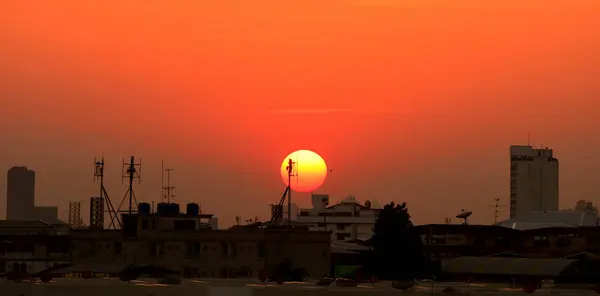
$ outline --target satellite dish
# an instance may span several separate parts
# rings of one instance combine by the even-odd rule
[[[456,216],[457,219],[462,219],[464,220],[464,224],[467,225],[468,223],[467,219],[472,215],[472,211],[464,211],[464,209],[461,209],[461,213],[460,213],[457,215]]]
[[[370,201],[368,199],[365,203],[365,207],[369,209],[370,209],[372,205]]]

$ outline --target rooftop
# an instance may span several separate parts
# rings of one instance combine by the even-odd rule
[[[498,224],[495,225],[520,230],[524,230],[557,227],[570,227],[593,226],[598,226],[598,217],[594,212],[588,211],[536,211],[528,214],[520,216],[497,223]]]

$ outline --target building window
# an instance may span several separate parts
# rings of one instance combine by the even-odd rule
[[[536,247],[549,247],[550,245],[549,241],[548,236],[544,235],[534,236],[534,242],[533,246]]]
[[[191,243],[187,243],[187,256],[190,257],[197,257],[200,255],[201,247],[200,243],[196,242],[189,242]]]
[[[231,256],[232,258],[236,258],[237,256],[237,251],[238,249],[235,243],[232,243],[231,248]]]
[[[446,236],[444,235],[438,235],[434,234],[432,237],[432,245],[442,245],[446,244]]]
[[[148,248],[149,246],[149,251],[148,251],[150,256],[152,257],[156,257],[157,253],[158,246],[156,242],[150,242]]]
[[[495,245],[499,247],[506,247],[510,246],[510,240],[508,237],[504,236],[497,236],[495,239]]]
[[[337,224],[336,227],[337,230],[345,230],[346,226],[345,224],[339,223],[341,224]]]
[[[310,212],[305,211],[301,211],[300,214],[300,216],[310,216],[309,213]]]
[[[227,243],[226,242],[222,242],[220,243],[221,245],[222,257],[225,258],[227,257],[229,252]]]
[[[122,253],[122,242],[114,242],[114,253],[117,255],[121,255]]]
[[[266,245],[263,243],[259,243],[258,245],[257,252],[257,256],[260,258],[265,258],[266,256]]]
[[[345,233],[337,233],[336,236],[336,240],[338,240],[342,241],[351,236],[349,235],[351,234]]]

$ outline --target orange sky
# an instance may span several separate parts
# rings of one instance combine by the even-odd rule
[[[599,168],[600,128],[600,31],[600,3],[596,0],[513,1],[501,0],[428,1],[424,0],[266,1],[27,1],[9,0],[0,2],[0,130],[0,169],[7,170],[13,165],[26,165],[38,173],[37,199],[41,205],[59,205],[65,218],[68,200],[86,200],[97,192],[92,179],[92,159],[104,153],[107,159],[108,193],[119,201],[127,189],[119,182],[121,157],[143,156],[142,184],[137,189],[139,199],[156,200],[160,195],[160,156],[171,167],[180,202],[200,201],[205,212],[217,212],[225,226],[234,222],[234,215],[267,217],[267,203],[277,202],[283,189],[278,165],[288,153],[298,149],[313,149],[322,155],[333,170],[321,191],[332,193],[334,201],[351,193],[361,200],[406,201],[417,223],[440,223],[465,207],[475,212],[471,222],[490,223],[494,216],[490,206],[496,196],[508,203],[508,145],[526,143],[529,130],[534,144],[552,146],[561,160],[561,207],[571,207],[577,199],[590,199],[600,204]],[[330,112],[283,112],[279,111],[326,110]],[[4,212],[4,194],[0,194],[0,210]],[[5,192],[5,178],[0,179],[0,189]]]

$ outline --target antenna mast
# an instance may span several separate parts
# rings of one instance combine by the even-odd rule
[[[164,192],[164,159],[162,159],[161,162],[161,193],[159,201],[164,202],[165,193]]]
[[[292,178],[298,176],[297,167],[297,162],[295,162],[290,158],[286,167],[286,169],[288,176],[288,184],[278,204],[276,205],[271,205],[271,224],[277,224],[281,221],[279,219],[283,220],[283,207],[287,196],[288,206],[288,220],[287,222],[288,226],[291,226],[291,207],[292,209],[291,194],[292,189],[291,186],[292,182]]]
[[[123,158],[122,182],[126,179],[128,179],[129,183],[128,189],[123,198],[118,208],[117,212],[124,212],[130,214],[137,212],[136,207],[134,207],[134,203],[137,207],[137,200],[133,188],[134,180],[138,179],[138,185],[141,181],[141,159],[139,163],[135,163],[135,157],[131,155],[130,160],[127,164]],[[128,210],[122,211],[121,209],[126,200],[128,200]]]
[[[170,177],[171,173],[174,169],[173,169],[168,168],[163,171],[167,173],[167,185],[163,187],[163,202],[171,203],[171,198],[175,198],[175,194],[174,191],[175,187],[171,185]]]
[[[292,216],[291,218],[292,207],[292,201],[291,196],[292,190],[291,186],[292,182],[292,177],[297,177],[297,172],[296,168],[297,166],[297,162],[295,162],[290,158],[288,162],[288,166],[286,167],[288,174],[288,187],[289,187],[287,199],[288,205],[288,226],[292,226],[291,225]]]
[[[104,184],[104,159],[103,157],[99,160],[95,159],[94,164],[95,164],[94,179],[99,185],[99,197],[92,197],[90,205],[90,227],[104,228],[104,214],[108,213],[111,220],[109,227],[110,228],[116,229],[116,226],[122,227],[119,217],[113,206],[112,202],[107,193]],[[106,205],[106,209],[104,209],[104,205]]]
[[[498,223],[499,217],[499,210],[500,208],[504,208],[506,206],[500,205],[500,198],[495,198],[494,201],[494,206],[493,204],[494,210],[494,224]]]

